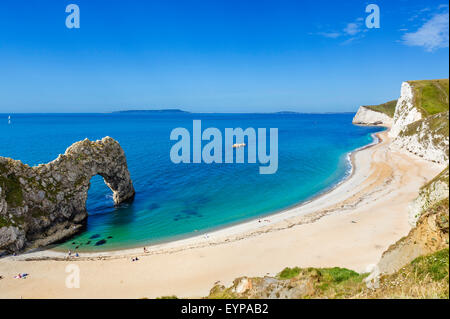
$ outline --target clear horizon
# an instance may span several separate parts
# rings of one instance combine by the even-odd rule
[[[27,3],[21,1],[0,4],[0,113],[105,113],[133,109],[180,109],[194,113],[271,113],[285,111],[304,113],[332,113],[355,112],[360,105],[380,104],[399,97],[401,81],[448,78],[449,60],[448,35],[448,4],[444,1],[347,1],[343,3],[328,1],[301,2],[288,0],[251,2],[239,1],[154,1],[143,3],[139,1],[73,1],[80,7],[80,29],[68,29],[65,24],[67,3],[54,1]],[[380,7],[380,28],[368,29],[365,24],[366,6],[374,2]]]
[[[255,111],[243,112],[213,112],[215,111],[207,112],[192,112],[183,110],[185,114],[274,114],[287,112],[291,113],[300,114],[341,114],[356,113],[356,111],[345,111],[337,112],[339,111],[334,112],[330,111],[331,112],[307,112],[285,111],[259,112]],[[68,114],[66,115],[75,114],[127,114],[123,111],[129,111],[127,110],[118,110],[120,111],[102,112],[5,112],[0,114],[5,116],[17,114],[18,115],[37,114],[35,115],[56,114]],[[155,109],[156,110],[148,109],[150,110],[129,110],[138,113],[142,111],[142,113],[149,111],[160,111]],[[168,112],[164,114],[171,113]]]

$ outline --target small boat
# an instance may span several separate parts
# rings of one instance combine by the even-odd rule
[[[11,116],[8,116],[8,124],[11,124]]]
[[[233,144],[233,148],[239,148],[244,147],[247,145],[245,143],[241,143],[239,144]]]

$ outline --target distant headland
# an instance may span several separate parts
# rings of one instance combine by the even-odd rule
[[[179,109],[160,109],[156,110],[125,110],[115,111],[111,113],[190,113],[190,112]]]

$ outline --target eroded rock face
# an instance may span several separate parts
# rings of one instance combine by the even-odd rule
[[[408,82],[402,82],[400,98],[397,101],[393,120],[384,113],[374,111],[362,106],[359,109],[353,120],[353,124],[366,125],[381,125],[390,127],[389,134],[393,141],[390,147],[395,150],[403,150],[416,155],[426,160],[444,165],[448,165],[449,157],[449,143],[448,128],[449,112],[447,111],[428,116],[424,115],[415,104],[415,93],[413,85]]]
[[[125,154],[118,142],[108,136],[101,140],[93,142],[87,139],[76,143],[69,147],[65,153],[50,163],[32,167],[8,158],[0,157],[0,250],[17,251],[27,247],[34,247],[46,245],[56,242],[73,235],[81,230],[85,224],[87,216],[86,205],[87,196],[91,178],[96,175],[102,176],[105,182],[113,192],[113,198],[116,205],[133,199],[135,193],[128,169]]]
[[[317,278],[313,273],[312,276],[301,276],[293,278],[289,280],[284,280],[274,277],[270,277],[266,276],[262,278],[260,277],[252,278],[244,277],[235,279],[232,286],[229,289],[222,285],[217,285],[212,288],[210,292],[210,296],[219,296],[219,298],[229,297],[237,299],[290,299],[307,298],[314,295],[314,285]]]
[[[362,125],[369,125],[378,126],[376,125],[391,127],[393,124],[393,119],[383,113],[371,110],[361,105],[353,119],[353,124]]]
[[[448,197],[440,202],[434,204],[434,205],[423,211],[415,227],[407,235],[391,246],[384,252],[378,264],[378,270],[382,273],[387,274],[391,274],[397,271],[418,257],[439,251],[440,250],[449,247],[449,232],[448,219],[449,215],[448,208]]]
[[[409,221],[412,226],[416,226],[418,220],[424,211],[426,211],[442,200],[449,197],[449,166],[447,168],[427,184],[422,187],[416,200],[411,204],[409,212]]]
[[[406,128],[406,126],[412,123],[422,119],[422,115],[420,111],[414,106],[414,92],[411,84],[407,82],[403,82],[401,88],[401,93],[396,105],[394,117],[394,123],[388,135],[393,138],[397,137],[402,130]]]
[[[449,147],[448,124],[449,111],[443,112],[431,116],[425,117],[415,104],[415,95],[413,87],[409,82],[402,82],[401,93],[395,109],[394,123],[388,135],[393,138],[392,148],[397,149],[403,149],[420,157],[426,160],[446,165],[449,158],[448,147]]]
[[[449,111],[440,113],[412,123],[403,128],[394,140],[391,146],[394,149],[403,149],[424,159],[430,161],[445,165],[448,165],[449,155],[449,140],[448,131]]]

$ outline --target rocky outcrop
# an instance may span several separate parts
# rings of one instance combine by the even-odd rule
[[[398,150],[405,150],[427,160],[446,165],[448,164],[449,156],[449,136],[448,131],[449,127],[448,96],[448,80],[430,80],[428,81],[412,81],[402,83],[401,94],[395,109],[394,119],[394,123],[388,135],[393,139],[391,147]],[[447,92],[445,89],[445,81],[447,82]],[[448,107],[445,109],[445,103]]]
[[[244,277],[235,279],[232,286],[228,288],[222,285],[217,285],[212,288],[210,292],[210,298],[217,298],[221,299],[225,298],[246,299],[292,299],[305,298],[314,294],[315,289],[316,278],[309,276],[300,277],[289,280],[282,280],[278,278],[266,276],[261,278],[252,278]]]
[[[436,203],[423,212],[418,221],[416,226],[411,230],[409,234],[390,247],[384,252],[378,264],[378,272],[386,274],[392,274],[419,256],[426,255],[449,247],[449,206],[448,197]]]
[[[420,217],[424,211],[426,211],[431,208],[437,203],[444,199],[449,197],[449,167],[448,167],[431,181],[425,185],[420,189],[419,195],[415,201],[411,205],[409,212],[409,221],[412,226],[416,226],[417,221]]]
[[[393,119],[387,115],[381,112],[375,111],[363,106],[361,106],[356,114],[353,119],[353,124],[362,125],[371,125],[375,126],[377,125],[391,127],[393,124]]]
[[[449,139],[448,130],[449,112],[439,113],[411,123],[402,128],[393,141],[391,147],[394,149],[403,149],[420,157],[426,160],[446,165],[449,159]]]
[[[93,142],[87,139],[76,143],[67,149],[65,153],[50,163],[32,167],[11,159],[0,157],[0,250],[12,252],[20,250],[24,248],[42,246],[62,240],[80,231],[86,223],[87,214],[86,207],[87,196],[91,178],[96,175],[102,176],[106,184],[113,192],[113,198],[116,205],[133,199],[135,193],[128,169],[125,154],[118,142],[108,136],[101,140]]]
[[[400,98],[396,101],[391,101],[381,105],[373,106],[360,107],[353,120],[353,124],[368,125],[381,125],[390,127],[389,133],[389,137],[392,138],[391,148],[397,150],[404,150],[414,154],[426,160],[445,165],[448,165],[449,157],[449,135],[448,86],[448,80],[430,80],[402,82]],[[393,112],[393,120],[391,117]]]
[[[377,270],[381,273],[391,274],[397,271],[406,264],[420,256],[430,254],[442,249],[448,248],[449,240],[449,166],[432,180],[421,188],[418,198],[411,204],[409,220],[413,227],[408,235],[389,247],[383,254],[378,264]]]
[[[394,117],[394,123],[388,135],[393,138],[397,137],[400,132],[408,125],[418,120],[422,119],[422,113],[415,107],[414,102],[414,91],[410,83],[404,81],[401,86],[401,93],[396,105]]]

